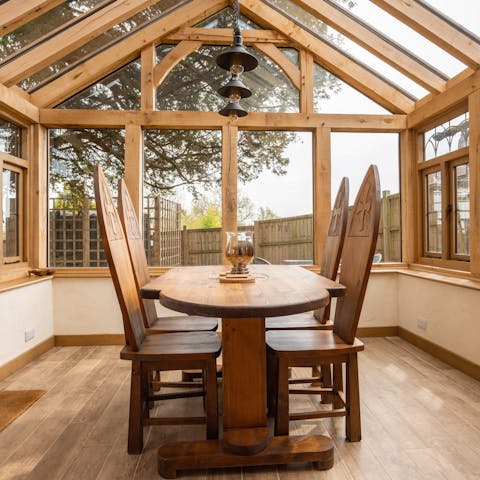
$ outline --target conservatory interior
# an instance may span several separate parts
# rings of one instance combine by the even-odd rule
[[[429,479],[480,479],[480,270],[480,6],[470,0],[26,0],[0,0],[0,143],[2,238],[0,245],[0,479],[240,478]],[[234,262],[230,249],[235,240],[248,242],[250,268]],[[333,262],[332,237],[342,230],[334,273],[328,280],[324,263]],[[148,315],[173,322],[176,328],[156,331]],[[348,309],[353,327],[345,334],[342,321]],[[144,263],[141,277],[136,270],[135,250]],[[296,327],[297,314],[311,326]]]

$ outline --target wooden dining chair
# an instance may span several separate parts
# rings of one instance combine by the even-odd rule
[[[118,210],[125,234],[135,277],[136,287],[140,300],[145,326],[148,333],[166,333],[196,331],[215,331],[218,327],[218,319],[199,316],[172,316],[158,317],[156,311],[154,300],[150,299],[144,299],[140,297],[140,288],[150,281],[148,266],[141,229],[133,205],[131,198],[124,180],[120,179],[118,183],[119,198],[118,205]]]
[[[132,361],[128,437],[128,453],[139,454],[143,448],[143,425],[193,424],[206,423],[207,438],[218,438],[218,410],[216,368],[216,360],[221,350],[221,342],[216,332],[183,332],[146,335],[140,299],[138,294],[126,239],[118,213],[115,207],[102,169],[97,164],[94,168],[94,186],[99,225],[105,251],[122,314],[126,343],[120,354],[120,358]],[[200,369],[203,373],[199,391],[190,390],[182,393],[151,394],[149,383],[152,371],[179,370],[186,369]],[[203,396],[206,415],[202,417],[150,417],[149,403],[154,400],[164,400],[179,397]]]
[[[346,416],[346,438],[351,441],[359,441],[361,437],[360,406],[358,376],[357,352],[364,349],[363,343],[355,337],[377,240],[380,212],[380,187],[377,167],[372,164],[364,178],[348,221],[347,232],[342,257],[340,281],[346,288],[346,295],[337,299],[333,330],[269,330],[266,335],[268,362],[269,386],[268,398],[269,410],[275,414],[275,435],[286,435],[289,431],[289,420],[296,420],[337,416]],[[345,396],[343,392],[343,385],[334,379],[333,388],[305,388],[297,390],[290,390],[290,394],[322,394],[326,392],[336,397],[331,410],[321,410],[297,413],[289,412],[289,390],[288,371],[289,367],[310,367],[323,364],[346,365],[346,379]]]
[[[331,214],[323,251],[320,275],[328,278],[332,280],[336,280],[346,231],[348,212],[349,192],[349,182],[347,177],[344,177],[340,184]],[[330,310],[329,306],[310,312],[279,317],[266,318],[266,329],[284,330],[295,329],[316,329],[333,328],[329,318]]]

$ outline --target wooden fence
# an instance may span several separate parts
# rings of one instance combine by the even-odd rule
[[[158,197],[148,198],[144,212],[145,245],[149,266],[208,265],[221,263],[221,229],[181,229],[181,206],[177,203]],[[96,212],[92,199],[85,199],[81,207],[73,208],[70,200],[65,198],[50,200],[50,266],[94,267],[106,265],[97,223]],[[255,256],[274,264],[279,264],[288,260],[292,262],[311,263],[313,258],[313,221],[312,214],[292,217],[280,218],[255,222],[252,226],[239,227],[239,230],[254,230],[254,240]],[[382,196],[382,211],[376,251],[378,261],[401,261],[400,194],[390,195],[387,190]]]

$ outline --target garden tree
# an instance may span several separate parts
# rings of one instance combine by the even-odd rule
[[[157,130],[144,131],[144,177],[146,194],[172,197],[177,187],[186,187],[196,198],[202,191],[215,189],[221,183],[221,137],[219,131],[192,130]],[[123,175],[124,132],[117,129],[86,129],[82,130],[54,130],[50,131],[51,173],[51,190],[60,192],[67,187],[74,197],[92,194],[91,183],[93,164],[100,163],[112,180]],[[227,81],[228,74],[216,65],[215,58],[225,47],[204,45],[177,65],[157,89],[157,109],[219,111],[226,101],[215,92],[219,86]],[[267,169],[277,175],[285,175],[289,161],[284,152],[295,136],[293,132],[242,131],[239,137],[238,176],[240,182],[245,183],[256,178]],[[136,60],[58,106],[58,108],[108,109],[135,110],[140,109],[140,62]],[[279,68],[259,52],[253,51],[259,60],[259,68],[242,76],[245,84],[253,90],[253,96],[241,101],[248,111],[298,111],[298,92]],[[315,87],[315,95],[326,98],[339,89],[339,81],[325,70]],[[230,26],[231,9],[225,9],[208,22],[215,26]],[[161,44],[156,51],[160,59],[174,47]],[[316,30],[322,29],[326,32],[326,26],[317,21]],[[308,26],[309,17],[299,18]],[[285,52],[292,58],[293,48]]]
[[[279,218],[279,216],[272,211],[269,207],[260,207],[257,214],[257,220],[269,220]]]

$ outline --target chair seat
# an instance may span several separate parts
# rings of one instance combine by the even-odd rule
[[[167,333],[159,335],[147,335],[141,345],[138,351],[134,351],[128,344],[120,351],[120,358],[128,360],[146,361],[151,362],[166,360],[177,356],[184,359],[190,360],[208,358],[212,356],[216,357],[220,354],[221,348],[221,340],[217,334],[213,332],[188,332],[184,333]]]
[[[266,329],[269,330],[273,329],[278,330],[300,330],[304,329],[313,330],[333,329],[333,324],[329,322],[322,324],[313,316],[313,312],[307,312],[303,313],[278,317],[271,317],[266,319]]]
[[[169,317],[159,317],[147,330],[147,334],[168,333],[183,332],[206,331],[215,331],[218,327],[218,318],[211,318],[200,316],[171,316]]]
[[[282,356],[286,355],[290,357],[295,356],[315,356],[323,354],[328,354],[341,355],[360,351],[364,349],[364,345],[357,337],[352,344],[348,344],[330,330],[319,330],[311,331],[305,330],[293,331],[271,330],[266,333],[266,341],[267,345],[270,349],[274,350],[277,355]]]

